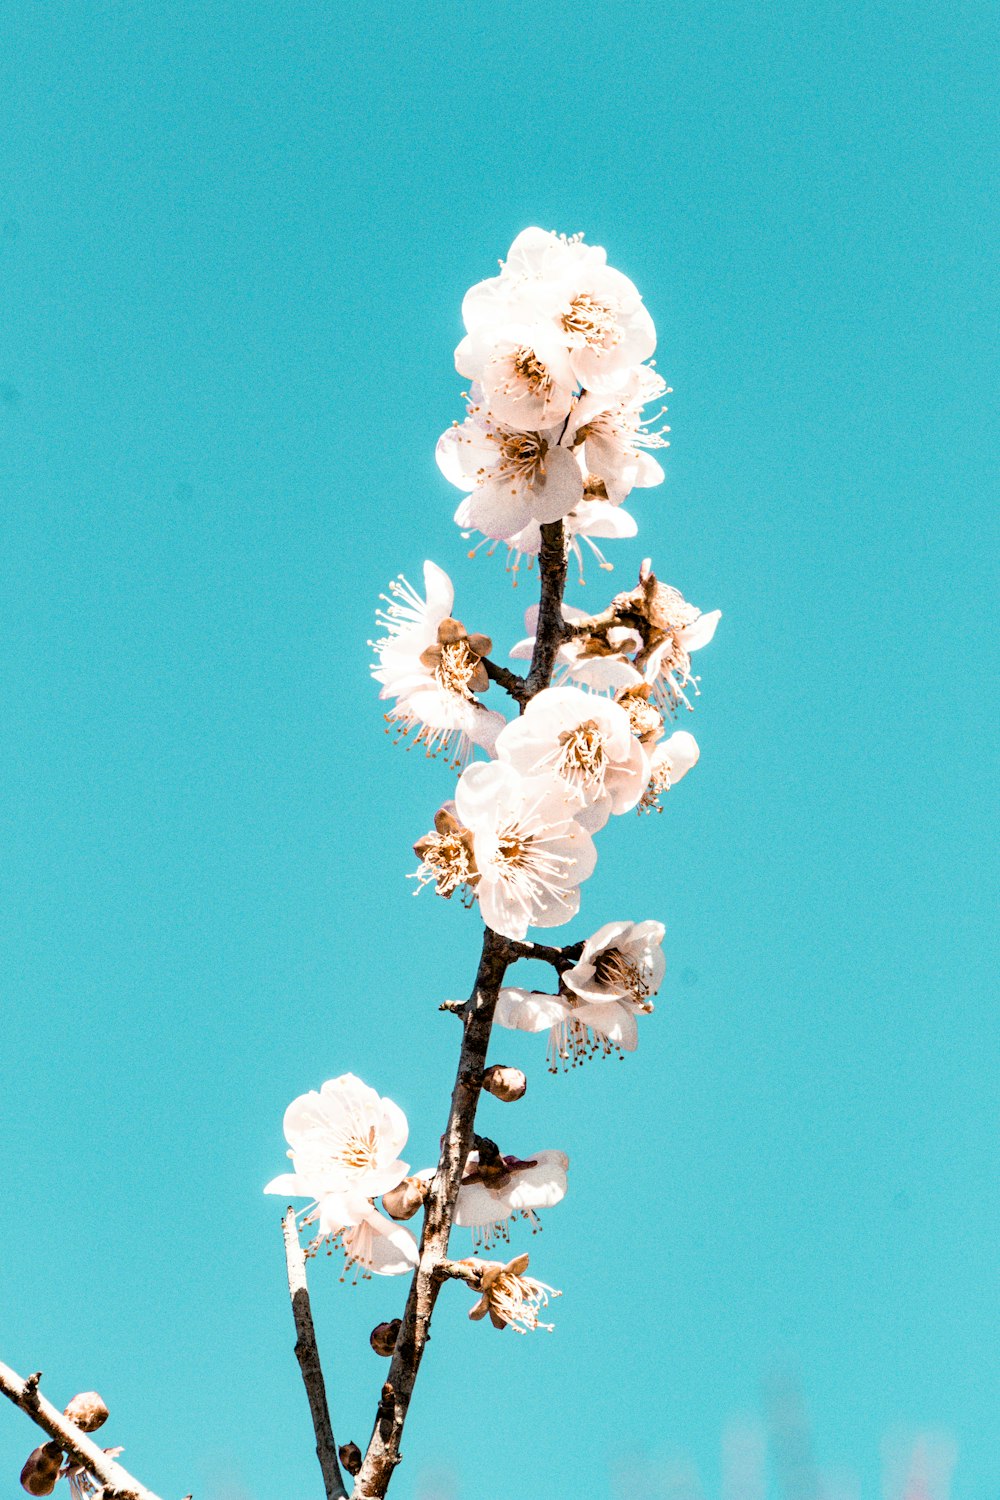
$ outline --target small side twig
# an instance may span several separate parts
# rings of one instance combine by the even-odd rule
[[[0,1392],[22,1411],[77,1464],[100,1483],[102,1500],[159,1500],[156,1496],[113,1459],[81,1429],[59,1412],[42,1394],[39,1388],[41,1375],[38,1371],[24,1379],[0,1362]]]
[[[510,948],[514,957],[521,959],[534,959],[547,963],[561,974],[578,963],[584,944],[580,942],[562,947],[557,947],[525,941],[511,941]]]
[[[482,665],[491,681],[495,682],[520,704],[524,704],[528,695],[527,681],[514,671],[494,662],[488,658],[482,658]]]
[[[312,1317],[306,1274],[305,1256],[299,1240],[294,1210],[289,1206],[283,1222],[283,1230],[290,1299],[297,1336],[295,1350],[307,1396],[316,1440],[316,1451],[324,1481],[326,1500],[347,1500],[347,1494],[340,1469]]]

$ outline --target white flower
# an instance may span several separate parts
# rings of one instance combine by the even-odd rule
[[[571,816],[559,784],[547,777],[524,778],[510,765],[498,762],[479,762],[469,765],[459,779],[455,799],[458,820],[472,832],[475,861],[479,876],[476,891],[484,921],[495,931],[514,940],[523,939],[529,926],[555,926],[572,919],[579,907],[579,884],[593,872],[597,856],[591,837]]]
[[[309,1198],[311,1204],[304,1212],[303,1223],[319,1223],[320,1234],[311,1251],[327,1238],[342,1241],[350,1265],[356,1263],[367,1273],[398,1274],[417,1262],[414,1238],[374,1210],[370,1199],[396,1186],[407,1175],[407,1164],[397,1157],[409,1134],[405,1115],[393,1101],[381,1097],[353,1074],[345,1074],[294,1100],[285,1112],[284,1130],[294,1171],[274,1178],[263,1190],[267,1193]]]
[[[445,749],[460,762],[468,759],[474,744],[490,750],[505,721],[504,716],[483,707],[475,695],[489,685],[481,661],[492,647],[487,637],[468,634],[460,623],[451,617],[455,591],[447,574],[429,560],[424,566],[426,598],[422,600],[402,576],[392,582],[386,608],[377,617],[388,633],[372,644],[378,658],[371,674],[382,684],[380,698],[396,698],[396,705],[386,716],[387,723],[406,735],[415,730],[414,742],[425,745],[429,755]]]
[[[468,333],[456,349],[455,362],[459,373],[480,384],[484,402],[494,420],[522,432],[539,432],[563,422],[571,410],[577,381],[564,343],[560,342],[555,330],[542,324],[505,324]]]
[[[533,1033],[549,1031],[547,1058],[550,1072],[577,1066],[596,1056],[622,1055],[635,1050],[638,1044],[637,1016],[653,1010],[649,1003],[639,1006],[627,1001],[604,1000],[599,1003],[585,1003],[570,995],[552,995],[511,987],[500,990],[494,1021],[505,1028]]]
[[[603,827],[612,813],[624,813],[637,805],[650,778],[646,752],[632,733],[628,716],[618,704],[569,685],[544,689],[527,704],[523,715],[507,724],[496,741],[497,760],[511,764],[525,776],[544,774],[553,776],[562,787],[568,805],[577,820],[592,833]]]
[[[678,782],[697,763],[700,753],[696,740],[690,733],[678,729],[666,740],[655,746],[649,756],[650,778],[638,808],[648,813],[654,809],[661,811],[660,796]]]
[[[661,483],[664,476],[662,466],[644,449],[668,447],[663,431],[648,432],[642,413],[645,406],[667,392],[665,382],[653,369],[640,365],[626,372],[621,387],[613,393],[585,392],[575,406],[563,441],[574,446],[583,444],[585,470],[603,485],[608,501],[619,505],[634,487],[648,487]]]
[[[577,563],[579,584],[584,585],[584,556],[580,543],[584,542],[596,559],[601,570],[613,571],[613,564],[609,562],[595,540],[632,538],[637,533],[636,521],[624,508],[612,506],[609,502],[593,499],[585,494],[583,500],[563,518],[568,553]],[[512,575],[513,586],[517,587],[520,568],[526,558],[529,571],[542,546],[540,524],[532,519],[522,530],[505,539],[507,568]],[[463,535],[467,538],[473,528],[466,500],[460,504],[455,514],[455,521],[464,528]],[[469,556],[474,557],[481,547],[489,543],[487,555],[492,556],[498,541],[487,536],[470,551]]]
[[[538,1312],[550,1299],[562,1295],[559,1291],[525,1274],[529,1264],[528,1254],[521,1254],[505,1264],[490,1262],[465,1262],[479,1269],[478,1287],[482,1294],[469,1313],[470,1320],[480,1320],[488,1314],[494,1327],[501,1330],[508,1326],[521,1334],[541,1328],[551,1332],[554,1325],[540,1322]]]
[[[640,653],[643,675],[665,712],[672,712],[682,703],[690,710],[692,706],[684,690],[691,686],[698,693],[698,679],[691,675],[691,653],[707,645],[712,639],[721,616],[721,610],[703,613],[685,600],[678,590],[658,584],[658,604],[661,610],[658,631],[662,631],[662,639],[645,653]]]
[[[607,265],[603,248],[586,245],[579,236],[568,238],[531,227],[517,236],[499,276],[473,286],[463,301],[463,316],[471,336],[501,327],[512,319],[529,322],[545,320],[568,353],[574,378],[586,389],[602,389],[615,384],[624,369],[648,359],[656,347],[655,327],[632,281]],[[470,373],[459,364],[460,373]]]
[[[466,421],[449,428],[438,441],[436,455],[440,470],[452,484],[471,492],[461,503],[455,516],[458,522],[494,539],[509,539],[531,522],[548,523],[562,518],[583,499],[584,479],[579,460],[569,445],[559,446],[560,426],[541,431],[519,431],[495,421],[483,407],[478,389],[474,389]]]
[[[562,974],[562,985],[582,1001],[592,1004],[623,1000],[644,1008],[648,1002],[648,996],[657,993],[665,972],[665,959],[661,948],[665,932],[663,924],[653,919],[640,922],[620,921],[605,924],[584,943],[581,955],[575,965]]]
[[[561,1150],[543,1150],[524,1161],[512,1156],[499,1157],[495,1163],[480,1163],[480,1155],[475,1150],[469,1154],[456,1202],[454,1221],[456,1225],[473,1229],[474,1243],[489,1246],[495,1237],[509,1240],[509,1223],[519,1218],[528,1219],[534,1232],[539,1226],[535,1211],[554,1206],[566,1195],[569,1159]]]

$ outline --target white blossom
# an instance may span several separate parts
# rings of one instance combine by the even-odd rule
[[[580,236],[567,238],[533,227],[516,236],[500,274],[471,288],[463,302],[463,315],[469,334],[455,355],[460,373],[469,374],[464,346],[477,335],[486,337],[512,320],[530,323],[545,322],[567,353],[574,378],[585,389],[605,389],[620,380],[623,371],[648,359],[656,347],[655,327],[635,286],[627,277],[607,265],[604,249],[585,244]]]
[[[560,519],[581,502],[584,492],[584,476],[579,459],[570,445],[560,445],[561,426],[541,431],[518,431],[496,420],[484,407],[479,390],[475,387],[465,423],[452,425],[439,439],[436,452],[437,462],[447,480],[470,492],[458,507],[455,518],[458,523],[494,539],[509,540],[530,523],[547,523]]]
[[[469,1154],[456,1202],[454,1224],[473,1229],[474,1243],[489,1246],[495,1238],[509,1239],[509,1223],[519,1218],[527,1219],[534,1230],[539,1227],[537,1210],[550,1208],[561,1201],[567,1190],[568,1158],[564,1152],[556,1150],[542,1150],[523,1160],[513,1156],[502,1156],[494,1163],[480,1163],[480,1153],[474,1151]]]
[[[646,450],[668,446],[663,430],[650,432],[642,413],[647,404],[662,397],[667,391],[666,384],[656,372],[647,366],[638,366],[626,372],[620,387],[612,392],[585,392],[574,407],[563,441],[575,448],[582,445],[583,466],[593,487],[598,482],[608,500],[615,505],[620,504],[634,488],[655,486],[664,480],[663,468]]]
[[[549,1032],[547,1052],[549,1071],[554,1073],[571,1065],[576,1066],[595,1056],[621,1055],[635,1050],[638,1044],[637,1016],[652,1009],[649,1004],[638,1006],[626,1001],[603,1000],[599,1003],[588,1003],[566,994],[553,995],[509,987],[501,990],[495,1012],[495,1023],[506,1028],[532,1033]]]
[[[603,571],[612,571],[613,567],[597,543],[597,539],[627,539],[636,535],[637,527],[635,520],[623,507],[615,507],[605,500],[592,499],[586,492],[582,501],[563,518],[568,555],[574,559],[578,570],[578,583],[585,584],[584,570],[585,558],[581,542],[588,548]],[[511,574],[516,588],[522,564],[526,558],[528,570],[532,567],[541,547],[540,523],[533,519],[514,535],[504,539],[507,569]],[[474,528],[466,498],[455,512],[455,521],[464,528],[463,535],[468,537]],[[488,542],[487,555],[492,556],[498,544],[496,539],[485,536],[468,554],[473,558]]]
[[[367,1273],[398,1274],[417,1263],[414,1237],[380,1215],[370,1200],[396,1186],[407,1175],[408,1167],[398,1156],[409,1134],[405,1115],[393,1101],[381,1097],[353,1074],[345,1074],[294,1100],[285,1112],[284,1130],[294,1171],[274,1178],[263,1191],[289,1198],[306,1197],[311,1203],[302,1213],[302,1223],[320,1225],[312,1251],[326,1238],[342,1243],[350,1265],[356,1263]]]
[[[458,782],[455,799],[458,822],[471,831],[478,878],[476,892],[484,920],[496,932],[516,940],[524,939],[529,926],[557,926],[571,919],[579,908],[579,884],[593,872],[597,854],[590,836],[569,813],[560,785],[549,777],[523,777],[510,765],[499,762],[476,762],[466,768]]]
[[[660,797],[681,779],[698,762],[700,751],[694,736],[684,730],[677,730],[667,739],[654,746],[649,756],[650,778],[639,805],[639,809],[648,813],[654,809],[661,811]]]
[[[469,333],[456,348],[455,361],[459,373],[478,383],[492,419],[521,432],[541,432],[565,421],[572,407],[577,380],[565,345],[558,337],[555,330],[540,323],[506,323]]]
[[[485,708],[475,696],[489,685],[481,660],[491,647],[487,637],[468,634],[459,621],[453,620],[454,588],[447,574],[430,560],[424,566],[426,598],[421,598],[402,576],[391,583],[385,607],[377,616],[387,633],[372,644],[378,658],[371,673],[381,684],[380,698],[396,698],[395,706],[386,716],[387,724],[425,747],[430,755],[444,749],[460,763],[469,758],[473,744],[490,750],[505,721],[503,715]]]
[[[605,1003],[609,1001],[625,1001],[643,1007],[658,990],[665,972],[665,959],[661,948],[665,932],[663,924],[653,919],[639,922],[618,921],[605,924],[585,941],[580,957],[574,965],[562,974],[562,983],[575,996],[586,1003]]]
[[[498,760],[511,764],[524,775],[552,775],[561,786],[568,805],[580,823],[593,833],[604,826],[612,812],[621,814],[637,806],[650,777],[646,752],[632,733],[628,716],[618,704],[571,686],[544,689],[531,700],[520,717],[507,724],[495,743]]]

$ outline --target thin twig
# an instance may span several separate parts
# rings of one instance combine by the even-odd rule
[[[288,1207],[283,1223],[283,1228],[289,1292],[297,1336],[295,1350],[308,1400],[316,1442],[316,1451],[323,1477],[327,1500],[348,1500],[340,1470],[312,1317],[307,1281],[305,1256],[299,1240],[294,1209]]]
[[[512,957],[516,959],[532,959],[548,963],[552,967],[560,974],[577,963],[582,953],[583,943],[579,942],[563,947],[557,947],[525,941],[511,943]]]
[[[495,682],[520,704],[524,703],[528,692],[526,680],[515,672],[487,658],[482,658],[482,665],[491,681]]]
[[[76,1463],[80,1465],[101,1484],[102,1500],[159,1500],[156,1496],[113,1459],[75,1424],[66,1419],[39,1391],[40,1373],[33,1374],[24,1379],[0,1362],[0,1392],[16,1405]]]

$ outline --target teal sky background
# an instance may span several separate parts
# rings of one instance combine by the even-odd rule
[[[880,1443],[893,1427],[942,1429],[958,1444],[957,1500],[1000,1494],[995,867],[995,290],[989,193],[997,59],[995,19],[986,3],[553,4],[52,4],[7,6],[0,52],[0,471],[0,733],[3,1045],[0,1359],[45,1373],[54,1399],[97,1386],[113,1409],[106,1440],[164,1497],[266,1500],[320,1493],[283,1279],[278,1204],[260,1189],[283,1166],[282,1109],[294,1095],[351,1069],[405,1107],[414,1167],[434,1159],[459,1032],[437,1003],[469,990],[479,919],[410,886],[411,846],[453,784],[446,767],[390,746],[368,671],[374,607],[388,578],[432,556],[453,575],[465,623],[512,644],[531,586],[512,591],[499,556],[468,561],[433,444],[462,407],[452,361],[462,296],[527,224],[587,233],[640,287],[659,328],[658,366],[673,388],[667,484],[635,499],[640,535],[568,597],[597,606],[651,552],[658,572],[724,621],[700,660],[699,763],[659,818],[614,820],[568,941],[613,918],[659,916],[668,924],[668,980],[635,1056],[551,1079],[534,1038],[501,1034],[491,1055],[529,1070],[523,1104],[484,1103],[481,1126],[511,1150],[567,1149],[571,1191],[529,1246],[538,1275],[564,1289],[553,1335],[521,1339],[466,1322],[463,1290],[443,1297],[393,1492],[400,1500],[618,1499],[622,1464],[645,1465],[642,1493],[673,1495],[670,1455],[687,1454],[708,1497],[750,1500],[723,1479],[722,1432],[775,1370],[795,1371],[813,1420],[816,1465],[854,1474],[864,1499],[880,1495]],[[401,1307],[403,1281],[344,1288],[326,1261],[312,1275],[338,1439],[365,1441],[385,1366],[366,1347],[369,1328]],[[34,1439],[23,1417],[0,1410],[0,1464],[8,1492]],[[772,1497],[819,1500],[809,1475],[772,1481]]]

